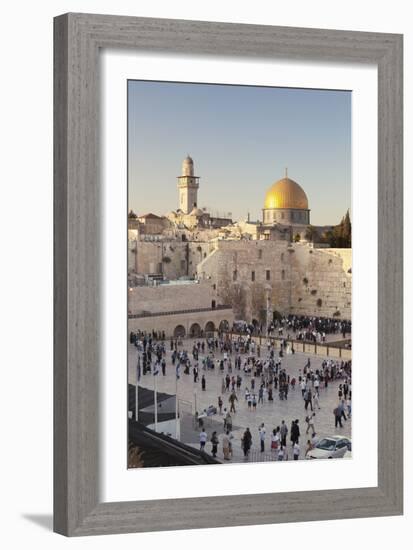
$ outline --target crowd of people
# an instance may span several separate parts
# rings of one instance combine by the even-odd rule
[[[289,315],[276,317],[271,323],[268,328],[268,334],[272,336],[284,337],[291,339],[302,341],[320,343],[325,343],[327,336],[332,334],[341,335],[343,339],[351,337],[351,321],[339,319],[336,317],[331,318],[325,317],[309,316]],[[232,330],[237,333],[261,336],[267,333],[267,328],[264,324],[250,324],[237,322],[233,325]]]
[[[167,351],[169,347],[171,364],[177,373],[193,377],[194,385],[200,381],[202,391],[206,390],[208,371],[221,374],[221,393],[217,397],[217,402],[201,412],[195,411],[195,421],[199,434],[200,451],[206,451],[207,442],[211,444],[211,453],[215,458],[221,445],[224,460],[231,460],[233,453],[233,417],[241,406],[253,415],[259,407],[276,399],[287,400],[291,391],[301,391],[306,436],[310,433],[306,443],[304,455],[301,451],[299,419],[292,419],[289,429],[284,419],[267,434],[266,428],[262,422],[257,429],[261,452],[270,451],[277,460],[297,459],[306,454],[314,446],[317,436],[315,426],[317,419],[316,415],[320,408],[320,393],[326,389],[332,381],[339,381],[336,407],[333,411],[335,429],[340,428],[351,415],[351,361],[339,361],[325,358],[318,367],[312,367],[310,357],[294,377],[282,361],[288,351],[286,340],[277,341],[269,339],[261,346],[253,339],[251,334],[233,335],[231,339],[225,334],[208,338],[191,340],[191,349],[186,351],[183,341],[178,338],[168,341],[155,331],[150,334],[130,333],[130,341],[137,349],[143,376],[148,373],[166,375]],[[223,417],[222,438],[214,429],[209,437],[205,425],[205,418],[213,416]],[[250,428],[246,428],[242,434],[241,445],[245,460],[249,459],[253,438]],[[288,433],[291,445],[290,454],[287,443]]]

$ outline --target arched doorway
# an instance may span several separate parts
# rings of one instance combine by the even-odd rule
[[[173,335],[174,335],[174,338],[180,338],[178,337],[184,338],[186,334],[185,328],[183,325],[179,325],[175,327]]]
[[[209,322],[207,322],[205,326],[205,333],[209,336],[211,336],[213,333],[215,329],[215,326],[213,322],[211,321]]]
[[[197,338],[201,336],[201,328],[199,324],[198,323],[194,323],[190,328],[190,336],[194,338]]]

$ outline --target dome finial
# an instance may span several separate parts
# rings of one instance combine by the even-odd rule
[[[288,178],[288,167],[285,167],[285,178]]]

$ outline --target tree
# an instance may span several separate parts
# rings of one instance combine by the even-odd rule
[[[351,232],[352,230],[350,217],[349,213],[349,209],[347,211],[341,223],[342,223],[342,247],[349,248],[351,248],[351,243],[352,241],[351,236]]]
[[[351,223],[349,213],[348,209],[346,213],[339,224],[333,228],[333,237],[331,245],[332,247],[343,248],[351,248]]]
[[[351,248],[351,230],[352,232],[350,216],[348,209],[346,213],[338,225],[327,231],[322,235],[321,242],[324,242],[328,244],[333,248]]]

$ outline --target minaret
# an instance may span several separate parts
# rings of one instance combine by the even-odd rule
[[[179,209],[183,211],[185,214],[189,214],[193,208],[197,206],[197,193],[199,186],[199,177],[194,176],[194,164],[192,159],[188,154],[182,164],[182,175],[178,177],[179,203]]]

